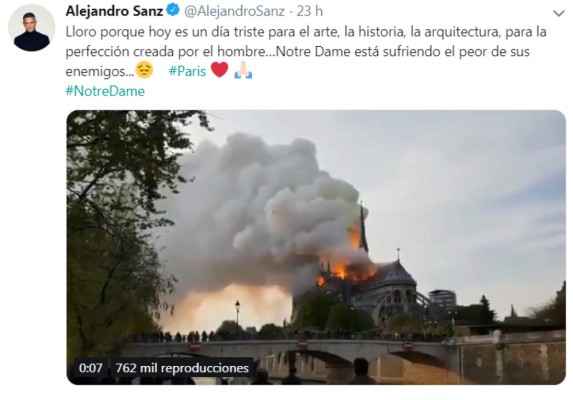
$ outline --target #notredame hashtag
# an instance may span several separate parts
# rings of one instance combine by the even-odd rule
[[[74,85],[68,85],[66,89],[66,96],[91,97],[140,97],[145,96],[145,88],[129,87],[125,87],[116,85],[96,86]]]
[[[169,73],[171,77],[172,76],[176,74],[177,72],[177,68],[174,66],[173,66],[169,69]]]

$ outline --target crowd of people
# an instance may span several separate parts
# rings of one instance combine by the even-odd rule
[[[442,342],[448,339],[449,335],[440,335],[416,332],[412,333],[389,333],[373,331],[363,332],[354,332],[346,330],[327,331],[307,330],[296,330],[292,331],[284,331],[270,335],[259,333],[249,333],[244,331],[236,332],[208,332],[191,331],[187,335],[177,332],[174,336],[169,332],[157,332],[150,334],[143,333],[126,338],[125,342],[146,343],[167,343],[174,342],[178,343],[193,342],[199,343],[204,342],[239,340],[287,340],[291,339],[324,340],[336,339],[349,340],[375,340],[409,342]]]

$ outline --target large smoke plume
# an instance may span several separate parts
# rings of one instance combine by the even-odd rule
[[[228,137],[226,144],[220,147],[208,142],[201,143],[194,153],[181,158],[183,177],[194,177],[194,182],[181,185],[179,194],[170,195],[163,205],[176,225],[163,231],[160,241],[165,248],[161,254],[169,269],[179,279],[178,292],[193,291],[219,291],[232,284],[251,286],[277,285],[296,295],[314,284],[319,260],[328,257],[336,262],[367,261],[367,254],[350,244],[348,230],[360,222],[359,192],[347,182],[334,178],[319,168],[314,144],[304,139],[298,139],[287,145],[268,145],[260,138],[244,134],[236,134]]]

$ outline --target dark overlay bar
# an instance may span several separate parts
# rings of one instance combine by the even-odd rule
[[[103,378],[108,376],[109,362],[108,358],[100,357],[91,357],[87,358],[76,358],[74,365],[74,376],[79,378],[80,377],[92,377]]]
[[[221,358],[199,357],[122,357],[122,358],[111,358],[111,377],[163,377],[167,378],[172,377],[250,377],[254,376],[254,358],[243,358],[229,357]]]

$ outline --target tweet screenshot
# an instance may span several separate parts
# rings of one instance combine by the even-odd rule
[[[30,2],[17,0],[0,4],[5,31],[1,42],[4,134],[1,151],[3,225],[7,240],[2,297],[5,308],[5,365],[19,388],[38,398],[49,391],[65,398],[135,397],[145,399],[179,396],[262,396],[393,396],[478,399],[501,394],[503,385],[522,398],[566,397],[566,186],[567,120],[571,118],[573,7],[565,0],[406,0],[402,1],[278,0],[113,0]],[[287,389],[225,389],[220,386],[305,385],[297,395]],[[195,386],[183,389],[119,389],[118,385]]]

